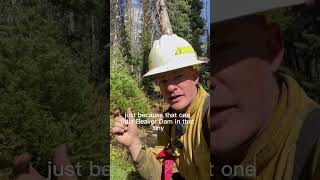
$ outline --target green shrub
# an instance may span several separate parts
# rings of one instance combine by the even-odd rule
[[[135,170],[133,165],[131,161],[130,162],[130,158],[127,153],[129,153],[125,150],[123,150],[117,147],[113,147],[111,144],[110,149],[111,150],[110,157],[110,176],[111,180],[115,180],[126,179],[129,173]]]
[[[110,81],[110,104],[111,112],[117,109],[121,110],[121,112],[125,112],[128,107],[132,107],[133,111],[141,113],[150,113],[150,106],[149,108],[150,102],[144,94],[137,81],[132,77],[126,64],[125,64],[120,52],[112,49],[111,54],[111,59],[114,63],[112,65],[110,73],[111,78]]]

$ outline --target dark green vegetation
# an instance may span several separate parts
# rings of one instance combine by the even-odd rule
[[[106,61],[103,56],[103,46],[107,43],[102,31],[104,27],[101,22],[105,16],[104,12],[106,7],[103,0],[60,1],[54,0],[43,1],[31,0],[1,0],[0,5],[0,132],[0,159],[9,163],[9,167],[15,156],[24,152],[31,152],[33,165],[42,175],[46,176],[48,167],[48,161],[52,159],[52,149],[59,144],[64,143],[68,144],[70,157],[74,163],[78,162],[82,165],[80,179],[86,179],[89,173],[89,162],[91,161],[95,164],[105,165],[107,161],[107,153],[106,136],[107,132],[106,109],[104,101],[105,93],[106,72],[104,70]]]
[[[199,56],[203,56],[206,52],[202,49],[202,45],[205,43],[201,41],[201,36],[206,33],[205,21],[201,14],[203,8],[203,3],[199,0],[168,0],[167,2],[169,11],[169,15],[171,22],[173,26],[173,32],[179,36],[184,37],[190,42],[195,50]]]
[[[320,13],[319,9],[302,6],[299,7],[289,8],[282,11],[274,14],[270,16],[270,20],[280,24],[283,31],[283,35],[285,39],[284,43],[285,49],[285,59],[282,68],[283,71],[298,80],[302,87],[306,90],[307,94],[318,102],[320,102]]]

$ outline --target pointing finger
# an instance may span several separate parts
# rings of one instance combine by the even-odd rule
[[[130,106],[127,110],[127,115],[130,120],[134,120],[134,117],[132,112],[132,108]]]
[[[134,117],[132,111],[131,107],[130,106],[127,110],[128,117],[130,121],[130,123],[128,125],[129,129],[133,128],[137,128],[137,125]]]

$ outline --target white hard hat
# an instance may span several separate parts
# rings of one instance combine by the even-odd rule
[[[305,0],[215,0],[211,1],[211,17],[210,19],[211,23],[214,23],[243,16],[253,14],[260,12],[262,12],[273,9],[291,6],[305,3]]]
[[[155,41],[149,55],[149,59],[148,62],[149,70],[143,77],[149,76],[178,69],[199,64],[206,62],[198,60],[197,55],[192,46],[184,39],[174,34],[171,35],[162,35],[160,39]]]

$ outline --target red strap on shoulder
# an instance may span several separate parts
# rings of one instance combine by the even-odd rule
[[[165,180],[170,180],[173,174],[174,164],[174,160],[175,162],[176,157],[173,156],[169,153],[163,149],[162,151],[158,153],[156,157],[159,158],[164,159],[164,163],[162,173],[162,179]]]

